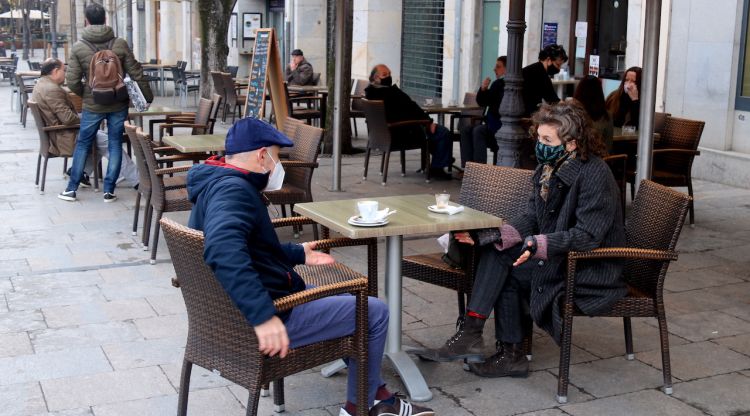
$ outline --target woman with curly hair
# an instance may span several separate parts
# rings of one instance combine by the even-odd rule
[[[622,127],[623,125],[639,127],[639,114],[640,108],[639,93],[641,89],[641,79],[642,69],[639,67],[630,67],[625,73],[618,89],[609,94],[606,100],[606,107],[613,120],[614,127]]]
[[[472,372],[483,377],[526,377],[529,365],[522,347],[523,338],[531,333],[532,320],[559,344],[562,326],[561,305],[564,291],[567,253],[571,251],[586,251],[601,247],[621,246],[625,241],[618,187],[607,164],[600,158],[605,149],[585,110],[575,100],[542,106],[534,115],[531,132],[536,139],[536,155],[539,163],[533,176],[533,192],[529,197],[527,209],[508,221],[499,229],[486,229],[476,233],[460,232],[454,235],[460,243],[480,246],[480,259],[465,320],[457,332],[442,347],[421,352],[423,358],[438,361],[468,360]],[[592,260],[577,270],[575,304],[584,313],[593,314],[605,311],[616,301],[626,294],[626,286],[621,278],[622,264],[619,260]],[[483,327],[494,306],[495,311],[497,352],[484,360],[481,354]]]

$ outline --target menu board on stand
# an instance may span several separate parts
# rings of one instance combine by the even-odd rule
[[[287,116],[287,106],[280,52],[274,28],[257,29],[249,74],[247,92],[247,96],[244,113],[244,117],[264,118],[266,94],[270,93],[275,118],[277,127],[282,125]]]

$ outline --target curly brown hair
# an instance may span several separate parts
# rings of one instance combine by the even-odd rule
[[[532,116],[532,126],[530,130],[531,136],[536,138],[538,127],[542,125],[550,125],[555,127],[558,135],[564,144],[572,140],[576,140],[577,154],[582,160],[586,160],[592,155],[602,157],[607,154],[605,146],[598,131],[594,128],[590,117],[581,104],[574,100],[542,105],[538,111]]]

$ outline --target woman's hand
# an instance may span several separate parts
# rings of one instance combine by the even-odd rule
[[[513,264],[514,268],[526,262],[529,258],[535,254],[536,250],[536,241],[535,237],[531,236],[526,238],[523,244],[521,255],[519,257]]]
[[[455,232],[454,234],[454,238],[459,242],[465,244],[474,245],[475,243],[471,236],[469,232],[463,231],[461,232]]]
[[[636,84],[632,82],[626,82],[625,87],[625,91],[628,95],[631,100],[635,101],[639,100],[639,92]]]
[[[308,242],[302,244],[305,252],[305,265],[320,265],[331,264],[335,263],[335,259],[331,255],[317,251],[315,251],[316,246],[316,242]]]

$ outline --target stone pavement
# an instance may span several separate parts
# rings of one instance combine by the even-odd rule
[[[170,286],[173,270],[166,245],[160,241],[157,265],[148,265],[148,255],[130,231],[135,193],[126,186],[118,187],[116,203],[104,204],[100,193],[84,188],[74,204],[55,198],[65,185],[59,158],[49,162],[46,194],[41,195],[33,184],[38,140],[32,117],[25,129],[18,124],[18,113],[10,111],[10,88],[4,83],[0,88],[0,171],[0,309],[0,415],[115,416],[175,414],[181,360],[186,332],[186,315],[179,290]],[[671,396],[662,394],[658,335],[655,319],[633,319],[636,360],[625,360],[621,321],[616,319],[576,318],[569,405],[555,402],[558,349],[543,333],[536,336],[529,378],[482,380],[462,370],[461,365],[417,362],[435,396],[429,404],[441,415],[706,415],[750,415],[750,191],[700,181],[696,185],[696,228],[684,228],[679,245],[681,257],[670,269],[666,291],[675,393]],[[316,200],[382,195],[429,193],[445,190],[457,196],[459,181],[424,183],[418,174],[398,175],[398,159],[393,159],[387,188],[380,185],[375,174],[370,181],[361,181],[362,156],[343,158],[343,193],[328,192],[331,179],[330,159],[323,158],[313,180]],[[405,279],[403,323],[406,344],[436,347],[454,332],[454,293]],[[344,373],[325,379],[314,369],[286,379],[287,414],[314,416],[336,415],[344,395]],[[189,415],[243,415],[248,392],[207,371],[194,370]],[[336,258],[364,272],[363,249],[336,250]],[[434,238],[412,238],[405,242],[405,253],[436,251]],[[388,365],[383,370],[392,390],[405,390]],[[270,398],[261,398],[261,415],[273,415]],[[412,153],[406,166],[413,171],[418,155]],[[487,330],[487,348],[492,347],[491,330]],[[169,216],[185,222],[186,214]]]

